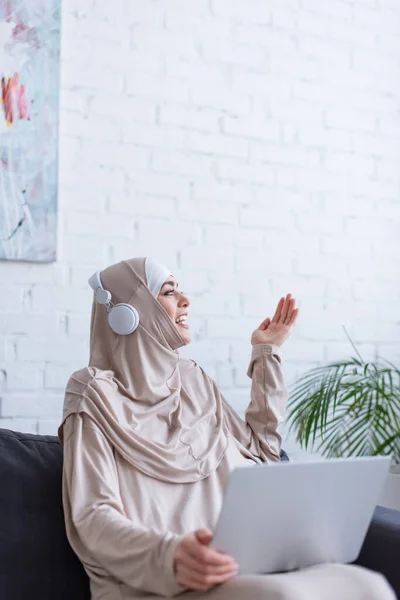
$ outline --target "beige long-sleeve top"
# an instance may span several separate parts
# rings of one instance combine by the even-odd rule
[[[229,431],[229,448],[216,470],[204,479],[193,483],[178,484],[161,481],[148,476],[136,469],[118,454],[93,420],[84,413],[70,414],[63,426],[64,446],[63,502],[68,539],[90,577],[93,600],[123,600],[145,597],[170,596],[184,591],[175,581],[173,569],[174,553],[183,536],[201,527],[214,528],[221,508],[224,492],[230,473],[236,466],[278,460],[281,440],[278,428],[284,417],[287,398],[278,348],[268,345],[258,345],[253,348],[248,374],[252,378],[251,399],[244,422],[226,402],[223,411]]]

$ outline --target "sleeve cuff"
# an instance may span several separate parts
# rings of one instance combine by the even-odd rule
[[[252,354],[251,358],[252,360],[265,354],[277,356],[280,360],[282,358],[282,354],[279,346],[271,344],[255,344],[252,349]]]
[[[175,596],[187,590],[176,582],[174,568],[174,556],[177,548],[184,536],[181,536],[174,536],[168,543],[165,555],[165,582],[166,586],[165,595],[168,596]]]
[[[259,358],[266,356],[273,357],[277,359],[281,364],[282,360],[282,354],[279,346],[271,344],[257,344],[253,346],[251,358],[247,373],[248,377],[252,378],[254,366],[255,361]]]

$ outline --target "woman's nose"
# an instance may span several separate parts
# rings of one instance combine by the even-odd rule
[[[189,307],[191,303],[190,302],[189,298],[186,295],[182,294],[181,295],[181,296],[179,304],[181,306]]]

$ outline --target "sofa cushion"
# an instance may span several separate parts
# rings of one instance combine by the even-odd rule
[[[400,570],[399,566],[400,548],[400,511],[379,506],[377,506],[374,513],[372,520],[359,556],[356,563],[384,574],[392,586],[398,598],[400,599]]]
[[[61,493],[62,487],[62,449],[56,437],[27,434],[0,429],[0,582],[1,598],[9,600],[90,600],[88,580],[85,571],[70,546],[66,536],[64,524]]]

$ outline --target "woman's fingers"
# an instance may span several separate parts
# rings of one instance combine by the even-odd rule
[[[184,562],[184,558],[186,555],[190,555],[192,559],[201,564],[213,566],[237,566],[233,558],[229,555],[218,552],[214,549],[199,542],[195,534],[191,534],[183,539],[183,540],[178,548],[177,553],[178,558]]]
[[[176,576],[176,580],[178,584],[189,589],[200,590],[206,591],[207,588],[204,579],[201,575],[198,575],[191,570],[186,568],[182,565],[180,565],[177,571]]]
[[[203,545],[208,545],[211,543],[213,535],[211,530],[210,530],[206,528],[202,528],[194,532],[195,539]]]
[[[191,555],[187,554],[181,558],[181,567],[190,570],[194,576],[200,577],[204,575],[206,570],[205,565],[194,558]]]
[[[293,311],[289,325],[295,325],[296,322],[298,317],[299,311],[299,309],[297,308]]]
[[[270,318],[266,318],[260,325],[258,329],[265,331],[267,329],[271,322],[271,320]]]
[[[292,297],[290,293],[286,297],[282,297],[279,302],[276,311],[272,320],[273,323],[280,323],[285,324],[290,310],[291,303]]]
[[[268,318],[263,321],[260,326],[259,329],[263,330],[267,329],[270,323],[278,323],[287,324],[291,323],[292,317],[295,309],[296,301],[290,293],[286,297],[282,297],[279,302],[276,310],[272,320]]]
[[[281,318],[280,316],[279,322],[284,324],[287,318],[290,306],[290,302],[292,297],[289,293],[284,300],[284,302],[281,313]]]
[[[202,576],[207,575],[224,575],[232,572],[237,569],[237,563],[229,563],[225,565],[207,565],[206,563],[200,562],[193,557],[189,554],[186,554],[181,560],[182,565],[186,568],[191,570],[198,575]]]
[[[190,549],[192,557],[207,565],[214,566],[232,566],[236,565],[234,559],[228,555],[220,553],[213,549],[205,546],[199,547],[192,546],[192,548]]]
[[[236,569],[224,574],[214,575],[216,574],[199,575],[195,574],[192,570],[182,565],[177,574],[177,582],[187,588],[205,591],[234,577],[237,573]]]
[[[285,302],[285,298],[282,297],[279,302],[277,307],[276,311],[272,320],[273,323],[277,323],[279,321],[284,303]]]
[[[235,576],[238,571],[238,566],[234,559],[228,555],[220,553],[208,546],[212,538],[212,533],[207,530],[199,530],[184,537],[179,544],[174,556],[174,565],[176,581],[181,585],[190,589],[202,590],[206,591],[218,584],[222,583]]]
[[[293,313],[296,307],[295,308],[296,303],[295,299],[291,298],[290,303],[289,301],[289,306],[285,321],[284,322],[285,325],[289,325],[291,321]]]

